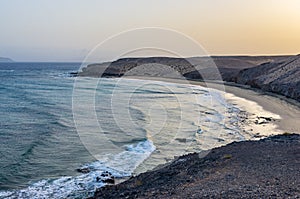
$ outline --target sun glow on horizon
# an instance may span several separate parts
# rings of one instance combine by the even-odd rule
[[[0,56],[10,57],[14,59],[23,61],[30,60],[44,61],[55,60],[82,60],[92,48],[112,35],[131,29],[147,27],[158,27],[172,29],[193,38],[198,42],[212,55],[225,54],[244,54],[248,55],[267,54],[300,54],[300,0],[270,0],[266,1],[256,0],[249,1],[243,0],[189,0],[185,1],[175,0],[162,1],[158,0],[149,1],[143,0],[114,1],[72,0],[53,1],[48,0],[42,1],[29,0],[25,2],[20,0],[13,0],[0,2],[0,24],[1,28],[0,43]],[[112,48],[120,48],[115,46]]]

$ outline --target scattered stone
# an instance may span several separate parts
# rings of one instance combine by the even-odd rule
[[[112,177],[113,178],[102,179],[101,181],[104,183],[110,184],[114,184],[115,183],[115,179]]]
[[[185,138],[176,138],[175,140],[179,141],[177,142],[186,143],[187,141],[187,139]]]
[[[80,168],[76,169],[77,172],[84,173],[89,173],[90,171],[90,169],[88,168]]]

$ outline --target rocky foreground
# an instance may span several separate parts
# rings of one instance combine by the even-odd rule
[[[213,149],[205,156],[198,154],[191,154],[177,158],[170,164],[156,170],[147,172],[131,178],[129,180],[117,185],[104,187],[97,190],[93,198],[197,198],[300,198],[300,135],[287,135],[275,136],[257,141],[236,142],[219,148]]]
[[[247,85],[264,90],[280,94],[300,101],[300,55],[295,56],[223,56],[184,58],[155,57],[141,58],[123,58],[116,61],[98,64],[91,64],[76,75],[82,76],[97,77],[147,76],[157,77],[176,78],[183,77],[187,79],[198,80],[214,80],[232,82]]]

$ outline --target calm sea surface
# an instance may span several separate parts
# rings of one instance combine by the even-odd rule
[[[227,103],[219,92],[206,89],[198,86],[184,85],[145,80],[77,78],[72,77],[68,74],[81,68],[79,63],[0,63],[0,198],[81,198],[89,195],[98,187],[105,185],[99,178],[103,172],[108,171],[115,177],[123,177],[146,171],[177,156],[191,152],[196,152],[246,138],[241,132],[236,124],[240,110],[232,105]],[[78,173],[77,168],[87,168],[89,173]]]

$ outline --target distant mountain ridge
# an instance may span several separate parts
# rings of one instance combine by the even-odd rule
[[[0,57],[0,62],[14,62],[12,59],[3,57]]]
[[[112,62],[91,64],[81,70],[83,71],[78,74],[80,76],[105,77],[120,77],[124,75],[139,76],[171,77],[169,72],[176,71],[186,78],[191,79],[198,79],[213,80],[220,79],[220,74],[224,81],[235,81],[237,74],[243,69],[254,67],[260,64],[287,58],[284,56],[214,56],[212,57],[199,57],[185,58],[163,57],[151,57],[129,58],[122,58]],[[165,66],[169,66],[170,70],[166,70],[159,68],[155,71],[149,71],[159,64]],[[220,73],[219,75],[215,68],[216,65]],[[138,65],[141,70],[135,70]]]

